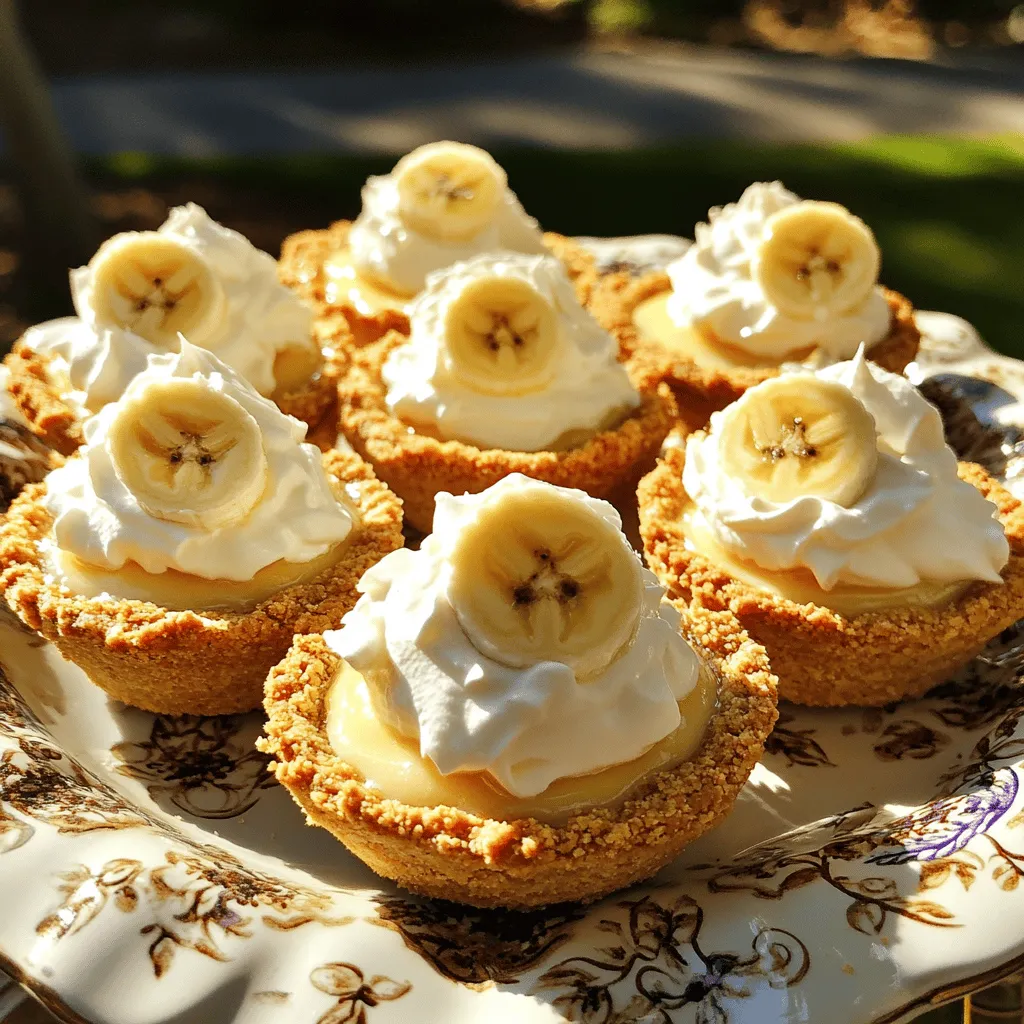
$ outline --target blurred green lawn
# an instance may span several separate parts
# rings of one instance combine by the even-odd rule
[[[883,282],[909,296],[917,307],[950,311],[970,319],[990,343],[1009,354],[1024,358],[1024,136],[983,139],[924,137],[883,137],[856,144],[800,145],[698,141],[684,147],[595,153],[536,149],[494,149],[525,206],[547,228],[570,234],[610,235],[649,232],[689,234],[710,206],[734,200],[751,180],[779,179],[805,197],[839,201],[864,218],[874,228],[883,251]],[[141,184],[182,175],[208,177],[222,183],[264,190],[274,203],[316,199],[343,218],[357,213],[359,189],[368,174],[386,172],[394,158],[331,154],[273,158],[233,158],[193,161],[124,154],[90,165],[95,173]]]

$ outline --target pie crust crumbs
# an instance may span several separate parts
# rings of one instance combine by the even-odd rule
[[[76,409],[65,401],[56,387],[51,383],[48,367],[52,357],[34,352],[19,341],[4,359],[4,364],[9,370],[8,390],[32,430],[52,448],[64,455],[72,454],[84,441],[82,430],[83,420]]]
[[[0,527],[0,588],[8,605],[25,624],[53,642],[64,657],[81,667],[110,697],[154,713],[211,715],[247,711],[259,706],[267,673],[287,652],[294,634],[332,629],[357,600],[356,585],[365,571],[403,543],[401,504],[363,461],[351,454],[329,451],[322,459],[328,476],[353,489],[360,519],[338,562],[313,579],[288,587],[247,613],[170,611],[152,603],[107,597],[88,598],[69,593],[52,581],[41,561],[38,543],[51,532],[52,518],[42,504],[46,483],[29,485],[13,503]]]
[[[460,441],[442,441],[429,435],[417,433],[390,412],[386,403],[386,387],[380,373],[390,351],[409,340],[395,331],[373,345],[366,346],[354,356],[352,366],[339,385],[340,427],[355,450],[372,464],[378,474],[404,502],[406,520],[422,532],[431,531],[435,494],[444,491],[456,494],[478,493],[511,473],[519,473],[560,486],[577,488],[604,499],[625,484],[633,486],[653,463],[665,437],[677,421],[676,408],[668,388],[647,377],[631,374],[643,403],[616,428],[597,433],[580,447],[560,452],[513,452],[496,449],[483,450]]]
[[[921,696],[977,654],[986,643],[1019,619],[1024,608],[1024,510],[1019,502],[981,467],[972,463],[959,463],[959,476],[996,504],[1011,550],[1002,585],[978,582],[953,601],[937,608],[909,607],[844,617],[832,610],[812,604],[800,605],[738,580],[697,553],[687,550],[680,520],[688,499],[681,480],[686,451],[674,448],[639,485],[640,529],[648,564],[672,595],[714,609],[731,609],[752,638],[765,646],[779,682],[780,699],[817,706],[878,705]]]
[[[332,255],[347,248],[352,221],[340,220],[325,229],[304,230],[284,239],[279,265],[279,279],[308,303],[315,311],[315,335],[324,347],[358,348],[377,341],[392,330],[407,335],[411,332],[408,316],[398,308],[387,308],[374,313],[360,312],[348,302],[333,304],[326,301],[324,265]],[[563,264],[574,283],[578,297],[585,306],[588,302],[598,279],[593,256],[570,238],[549,232],[544,235],[544,243]]]
[[[642,338],[633,321],[634,310],[644,301],[671,289],[670,279],[665,271],[654,271],[635,279],[622,270],[600,276],[593,290],[589,308],[601,325],[618,339],[624,357],[647,366],[650,373],[671,385],[684,420],[691,429],[698,429],[706,423],[711,413],[723,408],[739,397],[749,388],[779,374],[779,369],[746,367],[724,368],[702,366],[691,358],[674,353],[661,343]],[[902,374],[916,356],[920,341],[920,333],[914,320],[912,303],[899,293],[882,288],[892,314],[889,334],[867,351],[868,359],[892,373]]]
[[[325,729],[325,700],[340,661],[319,635],[297,636],[288,657],[269,674],[264,705],[267,714],[266,735],[256,745],[275,759],[270,768],[306,813],[307,823],[325,828],[372,869],[410,891],[482,907],[526,908],[564,901],[589,901],[652,875],[690,843],[727,815],[758,759],[776,718],[776,684],[763,649],[748,638],[730,612],[696,606],[688,618],[686,605],[680,604],[690,638],[704,649],[720,677],[719,704],[698,752],[675,768],[659,772],[619,808],[595,808],[572,817],[560,828],[529,818],[509,822],[483,818],[451,806],[409,807],[367,787],[359,774],[332,750]]]

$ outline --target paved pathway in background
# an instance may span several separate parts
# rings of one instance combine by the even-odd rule
[[[1024,132],[1024,62],[984,67],[963,60],[953,67],[897,61],[830,61],[809,57],[665,45],[636,53],[601,53],[584,49],[478,64],[284,73],[169,74],[74,77],[55,82],[56,105],[78,151],[95,154],[132,150],[192,156],[320,151],[402,151],[440,136],[487,144],[503,142],[583,148],[616,148],[668,143],[700,136],[787,140],[850,140],[882,132]]]

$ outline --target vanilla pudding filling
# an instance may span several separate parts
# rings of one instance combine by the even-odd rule
[[[76,456],[48,476],[45,506],[54,519],[52,533],[39,552],[53,579],[79,596],[147,600],[171,610],[192,609],[246,611],[286,587],[312,579],[339,560],[358,525],[355,496],[325,474],[319,449],[304,442],[305,424],[285,415],[215,356],[183,341],[179,353],[154,356],[121,398],[85,422],[85,444]]]
[[[940,415],[908,381],[867,362],[862,349],[854,360],[811,373],[792,373],[753,388],[729,408],[712,415],[708,430],[688,437],[682,483],[689,499],[681,520],[688,548],[748,585],[800,604],[815,604],[849,616],[909,606],[937,607],[958,599],[974,582],[999,583],[1010,551],[995,505],[958,477],[956,456],[945,443]]]
[[[776,182],[751,184],[736,203],[710,210],[708,223],[697,224],[695,244],[667,269],[672,289],[643,301],[634,312],[634,321],[642,337],[653,340],[705,367],[727,370],[744,367],[767,368],[793,362],[819,366],[851,358],[862,343],[870,349],[889,334],[892,314],[877,281],[879,262],[877,244],[864,224],[835,204],[805,202]]]
[[[525,797],[512,796],[488,771],[459,771],[444,775],[420,753],[417,741],[391,729],[376,709],[370,686],[363,676],[344,662],[329,687],[324,728],[333,750],[361,775],[367,787],[410,806],[448,806],[497,821],[533,818],[551,825],[561,825],[574,815],[594,808],[617,809],[659,772],[669,770],[690,759],[698,750],[717,705],[718,681],[712,668],[702,663],[694,690],[677,705],[681,724],[634,759],[589,773],[559,778],[538,794]]]
[[[146,368],[149,356],[178,351],[179,335],[214,353],[264,395],[283,394],[304,387],[322,369],[323,357],[312,338],[312,311],[278,280],[275,259],[254,247],[244,236],[215,222],[195,203],[173,209],[165,222],[156,232],[129,232],[116,235],[102,245],[88,265],[71,271],[71,290],[77,316],[50,321],[28,330],[22,339],[28,348],[58,360],[52,383],[92,414],[119,398],[134,377]]]
[[[408,341],[392,350],[381,371],[389,410],[413,430],[443,440],[457,440],[486,449],[527,452],[564,450],[584,444],[599,431],[616,427],[642,403],[623,365],[619,363],[617,343],[580,304],[564,269],[555,257],[500,253],[481,256],[434,274],[410,308],[411,331]]]
[[[389,175],[369,177],[362,191],[362,211],[350,229],[348,246],[324,263],[327,302],[350,302],[360,313],[371,314],[387,308],[400,308],[424,288],[429,274],[481,254],[500,250],[539,254],[545,251],[538,222],[527,215],[508,185],[504,170],[485,152],[473,146],[444,142],[425,145],[404,156]]]
[[[586,808],[610,806],[625,799],[656,772],[678,765],[696,752],[717,705],[717,679],[680,634],[680,615],[664,599],[664,589],[642,565],[621,532],[621,520],[608,502],[514,474],[478,495],[438,495],[434,531],[419,550],[393,552],[363,576],[359,603],[324,640],[344,660],[326,698],[325,727],[334,752],[384,795],[415,806],[448,805],[497,819],[527,817],[557,822]]]

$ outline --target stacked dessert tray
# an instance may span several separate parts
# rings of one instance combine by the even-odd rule
[[[260,714],[198,718],[151,715],[112,702],[48,644],[5,617],[0,634],[0,965],[63,1020],[121,1024],[242,1021],[281,1024],[512,1022],[763,1024],[795,1020],[841,1024],[896,1022],[994,983],[1024,967],[1024,689],[1024,632],[1009,628],[959,675],[922,700],[882,708],[825,710],[784,705],[766,751],[730,816],[650,882],[589,905],[557,905],[526,913],[482,910],[412,897],[375,876],[322,829],[306,829],[254,746]],[[907,374],[941,401],[949,440],[962,457],[981,463],[1024,499],[1024,364],[992,353],[967,323],[940,313],[918,313],[923,348]],[[637,274],[676,259],[688,244],[680,238],[583,239],[599,261]]]

